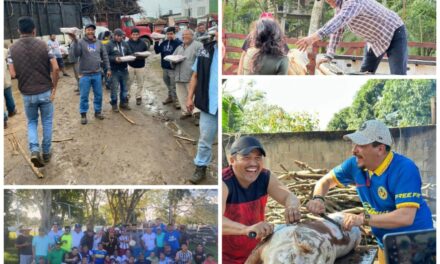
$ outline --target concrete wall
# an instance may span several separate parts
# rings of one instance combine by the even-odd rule
[[[297,160],[305,162],[314,168],[325,168],[330,169],[336,166],[346,159],[351,156],[351,143],[342,139],[343,135],[353,132],[351,131],[323,131],[321,132],[307,132],[287,133],[265,134],[258,134],[252,135],[259,139],[265,148],[267,156],[265,160],[265,166],[274,172],[281,171],[280,164],[284,165],[289,170],[300,170],[292,161]],[[416,163],[420,170],[422,177],[423,183],[436,183],[436,126],[421,126],[417,127],[395,128],[391,130],[395,143],[392,147],[393,150],[410,158]],[[228,135],[223,135],[223,145],[227,154],[234,138]],[[435,203],[429,202],[432,211],[435,212]],[[435,190],[428,192],[428,196],[435,197]],[[223,166],[227,162],[223,156]]]

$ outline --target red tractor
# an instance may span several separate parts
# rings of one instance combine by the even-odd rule
[[[133,18],[129,17],[122,17],[121,20],[121,28],[125,33],[127,37],[131,37],[131,30],[135,27],[139,29],[140,37],[140,39],[144,41],[147,45],[147,49],[149,49],[153,42],[151,37],[151,33],[152,33],[149,27],[145,26],[136,25]]]

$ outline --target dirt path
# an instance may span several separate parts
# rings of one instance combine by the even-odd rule
[[[179,120],[180,110],[175,110],[173,106],[163,106],[161,102],[168,94],[161,78],[160,57],[155,55],[148,59],[145,84],[146,89],[141,106],[136,106],[133,97],[129,103],[133,110],[123,112],[137,124],[133,126],[123,118],[121,114],[112,112],[109,102],[109,91],[104,89],[103,104],[104,121],[94,120],[92,104],[93,95],[90,96],[91,110],[88,115],[89,124],[81,125],[78,110],[80,97],[73,91],[76,85],[71,66],[67,71],[72,77],[60,77],[55,104],[53,140],[73,138],[73,140],[52,144],[53,154],[51,162],[40,170],[46,176],[41,180],[35,176],[21,155],[13,149],[8,139],[13,132],[27,151],[26,121],[21,97],[14,81],[14,96],[19,114],[8,120],[8,128],[4,130],[4,180],[6,185],[23,185],[46,184],[53,185],[76,184],[142,185],[191,184],[189,180],[194,170],[193,160],[197,145],[185,140],[177,139],[175,134],[198,141],[199,128],[195,126],[192,119]],[[214,158],[207,177],[201,184],[217,184],[217,143],[213,147]]]

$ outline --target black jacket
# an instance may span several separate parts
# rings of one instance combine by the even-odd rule
[[[122,42],[118,43],[114,40],[111,40],[107,46],[108,56],[109,58],[111,71],[126,71],[127,69],[127,62],[122,62],[120,63],[116,62],[116,57],[120,57],[134,54],[129,46],[125,41],[120,41]],[[121,55],[120,48],[122,48],[122,53]]]
[[[128,42],[129,48],[130,46],[131,50],[133,53],[138,52],[142,52],[147,51],[147,47],[144,41],[143,41],[139,39],[138,41],[129,40]],[[130,62],[127,64],[134,68],[143,68],[145,65],[145,58],[138,58],[134,61]]]
[[[213,59],[215,48],[216,42],[210,42],[205,44],[203,48],[199,52],[197,56],[197,84],[196,88],[195,93],[194,103],[197,108],[204,112],[209,113],[209,90],[210,70]]]
[[[161,54],[161,67],[164,69],[172,69],[171,64],[170,62],[164,60],[165,57],[173,54],[177,47],[181,45],[183,43],[178,39],[176,39],[171,41],[169,40],[163,40],[160,45],[158,42],[155,42],[154,47],[156,54]]]

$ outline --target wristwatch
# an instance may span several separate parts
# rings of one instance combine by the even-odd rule
[[[325,198],[323,196],[319,195],[314,195],[312,199],[313,200],[319,199],[320,200],[324,203],[325,203]]]
[[[366,212],[364,212],[364,218],[363,225],[369,226],[370,224],[371,215]]]

